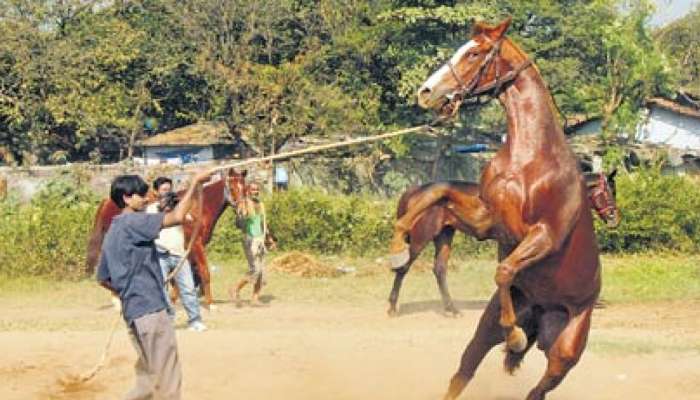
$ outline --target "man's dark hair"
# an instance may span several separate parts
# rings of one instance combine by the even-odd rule
[[[169,183],[172,187],[173,182],[171,178],[164,177],[160,177],[156,178],[153,183],[153,189],[157,191],[162,184]]]
[[[121,209],[127,207],[122,196],[130,196],[134,194],[138,194],[144,197],[148,191],[148,185],[139,175],[119,175],[113,181],[110,190],[110,197],[115,204]]]

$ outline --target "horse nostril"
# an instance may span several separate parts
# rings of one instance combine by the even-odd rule
[[[431,89],[429,87],[423,86],[418,90],[417,94],[418,104],[422,106],[426,106],[431,93]]]

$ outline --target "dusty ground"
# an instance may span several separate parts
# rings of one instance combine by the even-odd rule
[[[226,302],[220,303],[217,311],[204,314],[211,331],[200,334],[178,329],[178,338],[185,376],[184,397],[188,399],[439,399],[483,308],[483,300],[459,301],[462,317],[448,318],[440,314],[437,300],[405,300],[401,317],[390,319],[384,315],[384,302],[328,305],[310,301],[286,302],[271,296],[265,308],[238,307]],[[700,335],[697,329],[700,303],[667,302],[639,305],[609,306],[596,312],[590,346],[580,363],[549,399],[582,399],[700,399]],[[0,321],[0,399],[119,399],[131,385],[134,354],[124,330],[120,329],[114,341],[106,367],[92,383],[75,392],[64,393],[56,382],[59,377],[88,370],[95,364],[108,336],[110,323],[115,314],[109,307],[107,298],[99,294],[99,304],[60,305],[55,308],[14,301],[3,301],[5,310]],[[495,349],[487,358],[463,398],[501,400],[522,399],[544,370],[544,358],[540,352],[532,351],[517,376],[508,376],[501,370],[501,350]]]

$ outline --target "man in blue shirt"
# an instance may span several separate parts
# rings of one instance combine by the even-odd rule
[[[174,328],[166,312],[167,302],[163,288],[164,283],[154,241],[159,235],[161,229],[181,224],[192,205],[192,198],[195,188],[208,179],[210,172],[201,172],[195,176],[189,189],[174,209],[167,213],[149,214],[142,212],[147,203],[148,185],[138,175],[123,175],[115,178],[110,189],[110,197],[123,212],[112,221],[103,243],[97,278],[101,285],[118,295],[121,301],[123,316],[127,324],[138,359],[136,365],[136,385],[126,396],[127,400],[148,399],[180,399],[182,380]]]

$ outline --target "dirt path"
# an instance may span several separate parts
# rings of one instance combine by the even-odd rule
[[[426,399],[440,398],[479,317],[483,302],[460,302],[464,315],[459,318],[447,318],[436,312],[437,302],[405,304],[402,317],[390,319],[385,316],[383,306],[336,307],[309,303],[272,304],[268,307],[238,309],[229,304],[222,304],[218,311],[205,315],[211,330],[201,334],[178,329],[180,353],[184,366],[184,398],[189,399]],[[587,400],[594,399],[700,399],[700,336],[697,332],[697,307],[696,303],[613,307],[597,311],[590,346],[580,363],[549,399]],[[116,336],[107,367],[94,382],[76,393],[62,393],[56,382],[61,375],[85,372],[95,364],[108,335],[108,328],[91,328],[90,320],[101,319],[107,327],[114,313],[106,307],[77,309],[76,311],[39,314],[50,330],[11,329],[0,332],[0,399],[119,399],[131,385],[134,353],[123,329]],[[537,350],[529,354],[522,369],[512,378],[501,370],[502,355],[498,349],[490,353],[463,398],[501,400],[522,399],[544,370],[544,356]],[[74,321],[63,328],[56,320],[66,319]],[[19,315],[20,310],[8,310],[10,317]],[[32,310],[22,309],[23,316]]]

